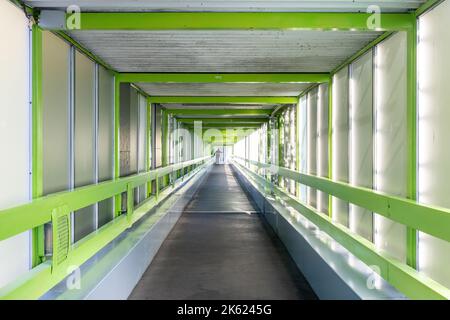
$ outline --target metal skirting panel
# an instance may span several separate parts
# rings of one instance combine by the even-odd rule
[[[246,178],[239,168],[233,166],[239,181],[258,205],[262,207],[262,215],[284,244],[293,259],[317,295],[321,299],[340,299],[345,300],[368,299],[406,299],[403,295],[381,278],[376,276],[371,268],[363,263],[335,241],[301,216],[291,211],[272,198],[262,194],[260,189]],[[376,285],[370,286],[375,281]]]
[[[150,211],[142,221],[123,233],[84,264],[75,273],[71,274],[43,296],[41,300],[51,300],[55,299],[62,300],[120,300],[127,299],[158,251],[161,245],[178,220],[185,207],[189,202],[199,186],[207,175],[209,167],[186,181],[177,189],[160,205]],[[76,285],[77,272],[80,277],[78,289]]]

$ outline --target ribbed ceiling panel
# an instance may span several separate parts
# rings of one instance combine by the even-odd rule
[[[376,32],[326,31],[307,31],[301,30],[279,31],[199,31],[182,30],[178,31],[74,31],[69,34],[119,72],[305,72],[329,72],[346,59],[382,33]]]
[[[297,96],[311,85],[307,83],[295,83],[297,84],[287,83],[274,84],[268,83],[136,83],[140,88],[150,95],[157,96]]]

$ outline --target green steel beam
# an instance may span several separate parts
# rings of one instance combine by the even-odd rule
[[[157,12],[135,13],[111,13],[81,13],[81,30],[349,30],[372,31],[369,21],[373,14],[363,13],[333,13],[311,12]],[[410,15],[399,13],[382,13],[380,23],[377,30],[384,31],[394,31],[407,30],[411,25]]]
[[[415,12],[416,17],[417,17],[430,10],[445,0],[428,0],[418,8]]]
[[[269,185],[277,197],[296,210],[320,229],[326,233],[338,242],[368,266],[375,265],[379,267],[381,276],[392,285],[411,299],[450,299],[450,289],[425,276],[407,265],[396,260],[386,256],[376,248],[374,244],[366,239],[356,234],[347,228],[337,223],[333,222],[329,216],[319,212],[314,208],[303,203],[274,185],[269,181],[244,166],[238,162],[234,161],[237,166],[250,180],[255,182],[261,192]],[[284,176],[291,177],[291,175],[285,175]]]
[[[204,123],[210,124],[215,123],[213,124],[220,123],[244,124],[252,123],[256,123],[260,124],[264,123],[268,121],[268,119],[260,118],[241,118],[238,117],[234,118],[177,118],[177,121],[186,124],[192,124],[197,121]]]
[[[151,96],[152,103],[181,103],[204,104],[290,104],[295,103],[297,97],[259,96]]]
[[[250,123],[244,124],[224,123],[210,123],[204,122],[202,123],[202,127],[203,129],[210,128],[259,128],[261,125],[261,123]],[[194,124],[190,124],[192,125],[188,125],[188,127],[194,127]]]
[[[43,116],[42,93],[42,71],[43,66],[42,47],[42,31],[37,25],[33,25],[32,30],[32,198],[35,199],[43,196]],[[35,266],[42,262],[42,257],[44,257],[44,226],[40,225],[34,228],[32,232],[32,265]]]
[[[171,109],[167,111],[174,116],[197,116],[200,118],[204,117],[211,116],[235,117],[240,115],[247,116],[269,116],[273,110],[270,109]]]
[[[120,73],[118,76],[119,81],[125,83],[137,83],[141,82],[148,83],[318,83],[327,82],[329,79],[329,73]]]

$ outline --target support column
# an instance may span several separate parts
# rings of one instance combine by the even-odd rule
[[[35,23],[32,28],[32,195],[33,199],[43,196],[43,120],[42,97],[42,31]],[[33,229],[32,236],[32,266],[34,267],[42,262],[43,257],[45,256],[44,249],[44,226],[40,226]]]

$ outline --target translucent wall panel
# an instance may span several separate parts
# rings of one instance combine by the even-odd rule
[[[155,118],[154,133],[153,131],[152,135],[154,138],[155,143],[154,144],[155,166],[156,168],[161,166],[162,164],[162,129],[161,125],[162,119],[161,108],[158,104],[154,107],[155,109],[155,115],[154,120]],[[196,151],[197,149],[198,155],[196,156],[200,157],[203,153],[202,151],[203,149],[201,141],[201,137],[197,137],[197,146]]]
[[[0,133],[0,144],[2,152],[0,159],[0,209],[10,207],[27,201],[30,196],[29,166],[30,134],[29,121],[30,117],[29,106],[29,44],[28,21],[22,11],[6,0],[0,0]],[[29,231],[0,242],[0,288],[24,273],[30,268],[30,236]]]
[[[75,51],[75,93],[74,122],[74,186],[79,187],[95,183],[95,108],[95,80],[95,67],[94,63],[80,52]],[[96,229],[96,221],[95,206],[89,206],[74,213],[74,241],[77,241]]]
[[[373,94],[373,62],[372,51],[370,51],[351,64],[350,93],[350,156],[349,160],[350,166],[350,183],[357,186],[372,188],[373,180]],[[369,240],[372,240],[372,213],[366,209],[350,204],[349,225],[350,229]]]
[[[70,98],[70,46],[63,40],[48,31],[43,31],[42,36],[42,97],[43,149],[43,194],[45,195],[70,189],[71,185],[70,125],[71,119],[69,104]],[[52,245],[52,234],[51,223],[45,225],[45,254],[51,255]]]
[[[448,184],[450,180],[450,150],[449,146],[450,128],[449,122],[450,118],[450,92],[449,88],[450,78],[450,39],[449,35],[450,25],[450,1],[447,0],[429,12],[421,16],[419,20],[418,77],[419,81],[418,108],[418,201],[425,203],[450,208],[450,201]],[[450,243],[435,238],[420,232],[418,243],[418,264],[419,270],[450,288]]]
[[[323,177],[328,177],[328,108],[329,103],[328,98],[328,84],[321,84],[318,89],[317,118],[317,175]],[[317,207],[319,212],[328,213],[328,194],[317,190]]]
[[[147,165],[147,100],[143,95],[139,95],[138,100],[139,100],[138,109],[138,172],[145,172]],[[146,185],[144,185],[139,187],[139,202],[143,201],[146,196]]]
[[[70,125],[69,112],[69,54],[70,48],[68,44],[50,32],[44,30],[42,39],[43,55],[42,88],[43,124],[43,190],[44,194],[48,194],[66,190],[70,188],[70,144],[69,129]]]
[[[98,67],[98,151],[98,182],[109,180],[113,178],[114,162],[114,78],[112,74],[102,67]],[[112,219],[114,215],[113,208],[113,199],[108,199],[98,203],[98,226],[100,227]]]
[[[406,32],[399,32],[376,46],[375,65],[375,133],[374,150],[375,154],[374,163],[374,189],[393,195],[407,197],[407,95],[406,90],[407,84],[406,73]],[[376,246],[401,261],[406,261],[406,227],[379,215],[374,215],[374,241]]]
[[[307,173],[307,164],[308,154],[307,135],[307,96],[301,97],[299,103],[298,118],[299,127],[298,125],[299,135],[299,167],[300,165],[299,171],[303,173]],[[299,189],[300,200],[306,204],[307,198],[307,186],[300,184]]]
[[[307,120],[307,152],[308,156],[307,163],[307,173],[314,175],[318,174],[317,173],[317,112],[318,92],[318,88],[315,88],[308,93],[307,112],[308,117]],[[308,204],[315,207],[317,206],[316,191],[314,188],[307,187],[307,191],[308,190],[307,194]]]
[[[332,174],[333,180],[345,182],[349,181],[349,99],[349,70],[347,66],[333,76],[333,85],[332,92],[333,96],[332,101],[333,110],[332,115],[332,143],[333,147],[332,158]],[[349,203],[334,197],[332,199],[332,213],[333,220],[343,225],[348,227],[349,209]]]
[[[129,140],[130,141],[129,148],[130,155],[129,166],[129,174],[134,174],[138,172],[138,142],[139,110],[139,95],[137,91],[133,88],[131,88],[130,93],[130,108],[129,113],[130,111]]]

